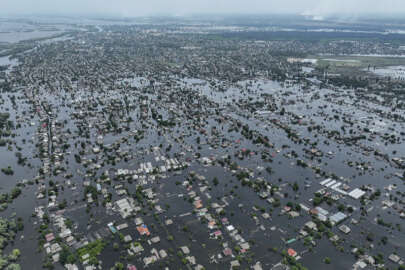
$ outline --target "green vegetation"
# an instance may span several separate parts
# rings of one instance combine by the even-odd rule
[[[115,270],[123,270],[124,268],[124,264],[120,262],[116,262],[113,268]]]
[[[15,237],[18,230],[17,222],[13,219],[7,220],[9,219],[1,218],[0,219],[0,269],[22,269],[19,265],[15,263],[21,255],[20,249],[13,249],[9,255],[4,254],[4,250],[8,244],[13,241]]]
[[[86,186],[84,191],[85,199],[87,198],[87,194],[90,193],[93,200],[97,200],[98,196],[97,188],[94,186]]]
[[[63,246],[62,250],[60,253],[60,258],[59,260],[62,265],[68,264],[72,264],[76,262],[77,260],[77,256],[72,252],[71,252],[67,246]]]
[[[285,251],[283,251],[282,254],[284,255],[283,262],[284,264],[289,265],[290,265],[292,270],[307,270],[307,268],[302,265],[295,260],[296,259],[292,257],[287,255]]]
[[[329,58],[325,58],[317,56],[312,58],[318,59],[317,69],[322,70],[327,70],[329,73],[336,74],[334,73],[351,76],[358,74],[365,73],[369,66],[371,71],[375,67],[400,66],[405,64],[405,58],[384,57],[362,56],[334,56]]]
[[[313,199],[313,205],[315,206],[319,206],[324,200],[323,196],[322,198],[321,195],[318,193],[316,193],[314,198]]]
[[[219,183],[218,179],[216,178],[218,177],[214,177],[213,182],[213,183],[216,187]]]
[[[0,195],[0,211],[5,211],[3,210],[7,209],[9,203],[12,203],[14,199],[15,199],[20,195],[22,191],[21,190],[19,187],[16,187],[11,190],[10,194],[5,193],[1,194]]]
[[[82,257],[87,254],[89,254],[89,263],[92,264],[98,264],[97,256],[101,254],[102,250],[104,249],[107,244],[107,242],[103,240],[97,240],[77,250],[77,253],[81,261],[83,261],[83,259]]]
[[[6,168],[2,168],[1,170],[4,174],[9,175],[13,175],[14,173],[13,169],[9,166]]]

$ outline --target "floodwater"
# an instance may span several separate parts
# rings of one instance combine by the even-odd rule
[[[4,32],[0,32],[0,43],[2,42],[11,43],[15,43],[26,40],[42,38],[50,37],[56,35],[63,33],[62,31],[30,31],[28,32],[10,32],[12,33]]]
[[[375,69],[370,69],[371,72],[377,75],[385,77],[390,77],[394,79],[398,79],[402,80],[405,79],[405,66],[390,66],[392,67],[377,68],[374,70]]]
[[[309,218],[299,218],[293,222],[285,215],[274,215],[268,220],[260,219],[260,223],[268,229],[261,231],[253,220],[246,217],[253,207],[272,208],[267,202],[258,198],[257,194],[249,188],[239,187],[236,194],[231,195],[225,186],[233,186],[238,182],[231,173],[218,166],[207,168],[193,161],[191,166],[179,174],[171,174],[166,178],[150,182],[148,186],[157,190],[160,205],[171,205],[169,209],[157,218],[163,223],[166,218],[173,218],[174,225],[159,227],[152,215],[139,213],[149,227],[153,236],[159,235],[162,241],[158,249],[166,249],[187,245],[200,264],[213,266],[217,269],[223,269],[230,262],[226,259],[217,265],[210,264],[209,258],[221,251],[218,241],[208,238],[209,230],[192,215],[182,215],[192,211],[190,203],[184,199],[187,191],[181,186],[174,185],[175,181],[183,181],[191,170],[203,175],[210,181],[215,177],[219,178],[221,184],[209,192],[211,198],[222,198],[228,205],[225,211],[234,213],[229,219],[234,226],[242,229],[242,236],[255,241],[252,251],[268,267],[278,262],[281,257],[269,255],[268,249],[274,247],[290,247],[302,251],[309,249],[298,241],[287,246],[284,241],[297,236],[297,232]],[[226,113],[255,130],[265,133],[276,146],[291,145],[284,132],[270,124],[271,116],[260,117],[233,110],[234,104],[250,98],[254,101],[262,100],[261,94],[271,94],[281,98],[276,101],[280,103],[282,96],[289,92],[289,99],[302,100],[303,103],[286,105],[286,110],[293,112],[322,125],[328,115],[343,110],[357,118],[368,116],[369,112],[348,103],[344,108],[334,103],[328,103],[323,100],[311,100],[313,90],[306,93],[300,91],[300,86],[285,88],[279,83],[271,81],[244,81],[221,92],[212,90],[203,80],[188,79],[179,81],[179,85],[192,87],[196,92],[212,101],[223,105]],[[329,151],[336,153],[335,158],[321,161],[314,159],[312,164],[332,172],[339,172],[339,176],[346,178],[356,178],[349,184],[355,188],[370,183],[383,190],[387,183],[381,180],[387,174],[395,171],[382,161],[375,161],[373,156],[366,157],[360,152],[353,151],[354,146],[348,146],[329,141],[328,145],[320,142],[317,147],[325,153]],[[352,243],[361,246],[364,242],[363,232],[371,232],[377,235],[386,235],[385,231],[378,225],[365,221],[356,226],[351,226],[352,232],[342,244],[344,253],[335,250],[328,239],[318,240],[315,254],[303,256],[302,263],[310,269],[322,269],[323,265],[320,260],[312,260],[313,256],[337,258],[328,269],[348,269],[354,261],[350,251]],[[79,177],[73,177],[72,182],[77,184],[78,189],[74,192],[67,189],[60,192],[58,200],[68,199],[70,205],[63,215],[77,223],[77,231],[88,239],[96,239],[95,232],[105,229],[105,224],[120,219],[116,214],[106,216],[104,206],[92,206],[93,219],[84,212],[81,185],[83,180]],[[268,182],[282,186],[295,181],[312,181],[311,187],[300,191],[299,201],[307,205],[312,205],[308,200],[320,187],[319,182],[324,178],[319,178],[311,171],[292,164],[290,159],[283,155],[286,149],[273,157],[272,166],[275,172],[271,176],[266,173],[262,175]],[[36,221],[29,216],[34,206],[47,204],[44,200],[35,200],[33,187],[23,189],[24,200],[18,200],[2,214],[6,215],[14,211],[20,216],[28,217],[24,220],[27,228],[24,241],[17,241],[15,245],[23,251],[22,268],[41,269],[36,258],[36,240],[28,235],[35,235],[30,224]],[[150,130],[147,137],[137,143],[131,140],[128,149],[133,152],[134,160],[129,162],[121,161],[115,165],[107,165],[102,169],[122,168],[135,169],[139,162],[151,162],[155,167],[154,155],[150,153],[138,153],[140,146],[147,150],[149,145],[158,145],[160,138],[157,134]],[[345,164],[346,152],[351,152],[350,160],[371,161],[377,168],[387,168],[384,172],[377,170],[371,175],[358,175],[356,168],[348,168]],[[2,152],[2,159],[18,169],[18,173],[8,183],[24,178],[32,179],[31,170],[21,169],[7,152]],[[103,266],[108,268],[114,264],[119,254],[108,245],[102,256]],[[379,215],[387,221],[396,222],[396,217],[381,209],[377,203],[371,203],[375,210],[369,213],[368,221]],[[256,155],[237,162],[241,166],[249,168],[257,172],[257,166],[263,166],[260,156]],[[398,252],[404,250],[405,236],[398,232],[392,232],[388,241],[395,243]],[[213,152],[208,145],[199,150],[202,156],[232,154],[231,149],[219,149]],[[57,117],[61,120],[69,118],[69,108],[66,112],[57,98],[47,97],[48,101],[56,105],[59,112]],[[35,132],[36,126],[20,130],[18,137],[29,139]],[[139,239],[132,220],[127,220],[131,228],[123,233],[131,235],[133,239]],[[305,126],[292,125],[303,137],[311,137]],[[145,78],[136,78],[130,82],[137,86],[147,85]],[[80,168],[69,155],[69,170],[74,171]],[[257,146],[244,139],[243,147],[258,151]],[[340,128],[340,120],[329,122],[328,129]],[[177,152],[181,145],[173,141],[173,148],[167,155]],[[238,133],[227,133],[228,126],[225,125],[223,131],[226,137],[238,136]],[[388,256],[393,250],[377,247],[378,251]],[[353,207],[360,208],[360,202],[350,199],[346,199]],[[110,135],[105,137],[105,143],[109,144],[115,141],[116,137]],[[118,92],[108,96],[113,100],[127,94]],[[300,156],[305,155],[301,147],[291,146]],[[175,236],[175,243],[164,241],[169,234]],[[154,247],[143,243],[146,255]],[[135,192],[136,185],[126,185],[130,193]],[[196,134],[186,139],[190,145],[195,141]],[[128,112],[136,120],[138,109]],[[177,261],[171,263],[171,267],[181,267],[181,263]],[[205,201],[209,201],[205,193],[197,193]],[[181,232],[184,226],[188,226],[191,233]],[[138,266],[143,264],[138,256],[134,261]],[[358,211],[353,214],[352,218],[361,219]],[[225,234],[223,241],[232,242],[231,238]],[[348,102],[352,99],[342,94],[342,99]],[[21,146],[29,153],[30,144]],[[294,198],[283,198],[282,205]],[[323,94],[332,94],[331,90],[323,89]],[[131,130],[138,127],[137,121],[131,125]],[[67,141],[72,144],[76,141],[71,136]],[[150,268],[159,270],[159,262]],[[383,128],[390,123],[387,119],[387,124],[379,124],[379,128]],[[110,242],[119,241],[110,235]],[[175,127],[180,132],[184,132],[183,127]],[[401,155],[405,155],[405,149],[399,149]],[[63,181],[60,176],[55,176],[55,180]],[[67,127],[74,129],[74,125],[70,123]],[[11,188],[3,183],[3,189]],[[273,226],[277,227],[275,231],[269,230]],[[124,132],[119,136],[125,136],[129,133]],[[318,109],[326,104],[328,108]],[[287,121],[286,117],[277,119]],[[383,143],[376,141],[368,144]],[[238,206],[243,202],[243,207]],[[205,248],[200,248],[203,243]],[[33,163],[35,158],[31,157]]]
[[[255,177],[262,177],[267,182],[282,188],[282,193],[289,192],[288,196],[279,196],[282,206],[291,201],[311,205],[310,197],[321,188],[319,182],[325,179],[309,169],[297,166],[288,154],[293,150],[301,157],[306,155],[304,148],[312,148],[310,144],[292,143],[285,131],[275,125],[273,120],[287,124],[303,138],[308,138],[322,153],[333,152],[334,157],[309,158],[311,166],[318,167],[327,172],[336,173],[340,181],[347,183],[353,188],[371,184],[382,191],[390,184],[402,185],[401,180],[396,178],[385,180],[385,176],[395,173],[396,169],[383,160],[378,160],[372,155],[364,155],[364,148],[371,147],[387,153],[397,150],[397,156],[405,156],[404,144],[387,144],[379,137],[374,140],[348,145],[326,138],[326,133],[315,134],[308,130],[306,125],[291,121],[292,115],[282,116],[270,111],[268,115],[257,115],[247,109],[240,108],[237,104],[261,103],[270,95],[278,107],[320,126],[325,132],[339,129],[344,125],[342,117],[332,117],[337,115],[360,120],[358,129],[369,127],[380,133],[393,132],[397,134],[404,129],[403,123],[394,126],[394,121],[377,115],[377,111],[388,112],[389,108],[357,99],[354,91],[341,89],[336,92],[329,89],[302,89],[302,85],[287,86],[277,82],[259,79],[255,81],[242,81],[233,86],[194,78],[183,79],[171,78],[179,89],[190,88],[199,97],[191,96],[197,101],[207,99],[207,110],[221,108],[221,116],[226,115],[267,136],[273,145],[271,163],[264,163],[260,156],[263,147],[243,138],[239,132],[231,131],[231,123],[218,124],[212,115],[204,114],[209,127],[217,126],[224,138],[242,141],[240,145],[214,149],[207,143],[195,150],[195,141],[199,135],[186,120],[162,135],[157,134],[156,125],[146,129],[146,136],[137,143],[128,130],[118,134],[105,134],[104,143],[109,145],[128,135],[128,140],[120,145],[120,149],[131,153],[130,161],[119,160],[115,165],[107,164],[96,173],[98,178],[102,172],[118,168],[136,170],[141,162],[151,162],[154,167],[163,165],[154,158],[163,155],[172,157],[187,145],[194,149],[186,154],[180,160],[190,159],[190,167],[178,173],[168,173],[166,178],[152,180],[147,178],[147,187],[155,188],[160,206],[171,205],[168,209],[156,217],[151,214],[146,203],[138,216],[142,217],[154,236],[159,235],[162,241],[157,247],[161,249],[177,248],[184,245],[188,246],[199,264],[208,265],[207,269],[228,269],[229,259],[221,260],[219,264],[210,264],[210,257],[222,252],[221,242],[233,243],[233,239],[222,229],[224,240],[220,241],[209,238],[210,230],[196,218],[185,187],[175,183],[184,181],[192,170],[204,176],[210,183],[215,176],[221,184],[205,192],[201,191],[203,183],[194,184],[194,189],[207,206],[213,200],[225,205],[230,223],[241,230],[241,235],[248,240],[255,240],[252,249],[256,259],[262,261],[265,269],[281,260],[281,256],[274,255],[267,250],[276,247],[284,249],[290,247],[303,253],[309,248],[300,241],[287,245],[285,241],[297,236],[299,229],[311,218],[304,213],[294,221],[283,215],[265,200],[260,199],[255,191],[247,187],[242,187],[234,175],[220,166],[204,167],[193,156],[197,151],[204,157],[230,155],[235,161],[234,152],[243,148],[251,149],[256,154],[237,161],[240,166],[251,169]],[[104,230],[106,224],[113,221],[125,222],[116,214],[108,214],[103,206],[92,206],[92,218],[84,211],[86,204],[83,200],[83,180],[92,179],[76,172],[84,169],[74,161],[73,155],[80,152],[73,145],[82,139],[72,135],[77,130],[77,124],[96,125],[97,117],[80,120],[73,118],[74,108],[65,105],[98,98],[105,102],[121,100],[126,96],[135,107],[123,114],[136,120],[129,124],[129,130],[139,130],[143,121],[139,116],[139,95],[148,96],[155,107],[165,116],[168,108],[167,104],[158,100],[155,94],[141,91],[151,83],[145,78],[136,78],[121,80],[140,90],[132,92],[120,91],[104,94],[84,93],[71,99],[70,94],[49,95],[43,88],[39,99],[53,105],[56,120],[62,123],[66,143],[71,145],[63,163],[74,176],[70,181],[78,187],[75,191],[67,187],[59,192],[58,201],[65,199],[70,203],[62,215],[71,219],[77,227],[76,233],[91,241],[97,237],[95,233]],[[389,231],[375,223],[375,218],[380,217],[394,224],[399,222],[398,216],[382,208],[379,200],[371,202],[365,207],[371,209],[364,220],[359,210],[360,202],[346,197],[340,202],[352,205],[356,210],[346,223],[353,229],[349,236],[342,236],[335,226],[332,231],[345,239],[341,244],[343,251],[339,251],[324,237],[316,242],[315,252],[303,256],[302,263],[310,269],[349,269],[356,260],[350,252],[352,244],[359,246],[367,245],[364,235],[370,232],[379,237],[388,235],[389,248],[376,245],[371,254],[381,252],[385,257],[395,251],[399,254],[405,254],[405,235],[397,230]],[[10,112],[10,119],[15,122],[20,121],[23,126],[17,130],[14,139],[24,156],[28,157],[32,167],[18,165],[13,151],[1,149],[2,166],[9,165],[15,168],[15,175],[4,177],[0,184],[1,191],[8,191],[23,179],[34,179],[41,164],[35,145],[39,140],[37,135],[38,127],[42,124],[32,105],[25,98],[22,92],[14,93],[1,93],[6,102],[0,106],[1,110]],[[23,233],[25,238],[14,243],[22,252],[21,264],[23,269],[41,269],[41,253],[37,253],[37,243],[35,227],[37,220],[31,216],[35,206],[47,205],[47,199],[36,200],[36,186],[27,185],[22,194],[2,215],[7,216],[14,212],[24,218],[25,230],[17,235],[18,240]],[[100,257],[103,262],[103,269],[108,269],[122,256],[109,245]],[[347,161],[360,162],[373,165],[366,174],[357,168],[348,166]],[[136,231],[132,218],[124,221],[131,225],[123,234],[130,234],[134,240],[142,239]],[[166,152],[152,153],[147,149],[168,142],[173,146]],[[266,221],[253,207],[275,210],[273,216]],[[287,185],[299,181],[301,188],[296,198]],[[16,66],[17,62],[2,56],[0,64]],[[15,95],[19,101],[18,108],[14,108],[8,95]],[[143,243],[145,250],[142,257],[148,255],[155,246]],[[104,158],[104,154],[92,155],[86,152],[86,157],[93,158],[97,162]],[[136,185],[123,182],[131,195],[136,191]],[[253,213],[258,216],[260,224],[266,227],[264,231],[260,230],[252,217]],[[333,263],[326,267],[319,258],[332,257]],[[170,268],[178,269],[183,266],[179,260],[170,263]],[[261,166],[274,168],[273,175],[257,168]],[[53,175],[52,179],[61,183],[66,180],[62,175]],[[98,134],[93,128],[89,140],[93,144]],[[177,134],[186,133],[183,143],[176,142]],[[132,262],[139,266],[144,265],[138,255]],[[167,218],[173,219],[174,224],[170,226],[162,225]],[[111,243],[120,241],[108,233],[106,237]],[[331,212],[336,212],[336,206],[321,205]],[[350,225],[350,218],[360,220],[360,225]],[[168,235],[176,237],[174,242],[165,241]],[[304,189],[302,184],[307,180],[312,184]],[[220,86],[221,91],[211,88],[211,84]],[[150,269],[160,269],[158,261]],[[182,113],[177,104],[173,101],[174,107]],[[114,193],[113,201],[121,198]],[[164,82],[155,84],[158,90]],[[187,225],[189,232],[181,231]],[[265,106],[253,109],[265,110]],[[111,191],[112,187],[103,185]],[[113,182],[112,186],[122,182]],[[62,268],[56,263],[56,269]],[[72,134],[66,133],[69,128]]]
[[[16,65],[18,61],[15,59],[11,59],[7,56],[3,56],[5,57],[0,57],[0,66],[7,65],[14,66]]]

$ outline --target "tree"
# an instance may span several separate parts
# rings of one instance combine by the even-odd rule
[[[21,193],[21,189],[17,187],[16,187],[12,189],[11,194],[10,194],[12,199],[14,199],[18,197]]]
[[[322,203],[323,199],[320,197],[314,197],[313,201],[313,205],[316,206],[320,205]]]
[[[21,268],[19,264],[16,264],[15,263],[8,265],[9,266],[5,269],[8,270],[21,270]]]
[[[296,191],[300,190],[299,189],[299,186],[297,182],[294,182],[293,186],[293,190]]]
[[[374,239],[374,235],[371,233],[369,233],[366,238],[368,240],[366,241],[372,242]]]
[[[218,179],[216,178],[218,177],[214,177],[213,182],[213,183],[216,187],[219,183]]]
[[[6,168],[2,168],[1,170],[4,174],[9,175],[13,175],[14,173],[13,169],[9,166]]]
[[[331,263],[331,259],[329,257],[325,257],[324,262],[326,264],[330,264]]]
[[[67,263],[71,264],[76,262],[76,256],[71,252],[67,246],[64,246],[62,249],[61,253],[60,251],[60,256],[59,260],[62,265],[66,264]]]
[[[21,253],[19,249],[13,249],[10,255],[9,254],[9,259],[12,261],[16,261],[19,257]]]
[[[124,265],[120,262],[116,262],[113,269],[118,270],[123,270],[124,269]]]

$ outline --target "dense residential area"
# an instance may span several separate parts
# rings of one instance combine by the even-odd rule
[[[193,19],[178,17],[161,17],[118,20],[93,18],[85,21],[51,18],[46,23],[38,18],[0,19],[0,269],[86,269],[196,269],[292,269],[405,269],[405,112],[405,22],[364,22],[354,25],[337,21],[317,21],[297,16],[295,23],[278,18],[230,16],[215,20],[203,16]]]

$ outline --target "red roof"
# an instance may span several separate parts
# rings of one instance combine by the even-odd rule
[[[200,200],[198,200],[194,202],[194,205],[196,209],[198,209],[202,208],[203,204],[202,206],[202,201]]]
[[[294,250],[290,248],[287,250],[288,255],[292,257],[293,257],[297,256],[297,252]]]
[[[228,256],[232,255],[232,250],[230,248],[226,248],[223,250],[223,254],[226,256]]]
[[[148,229],[145,225],[141,225],[143,226],[138,226],[137,228],[138,232],[142,235],[146,235],[145,234],[149,236],[150,234],[149,230]]]
[[[55,239],[54,235],[52,234],[54,233],[50,233],[46,235],[45,236],[45,237],[47,241],[48,242],[49,242]]]

